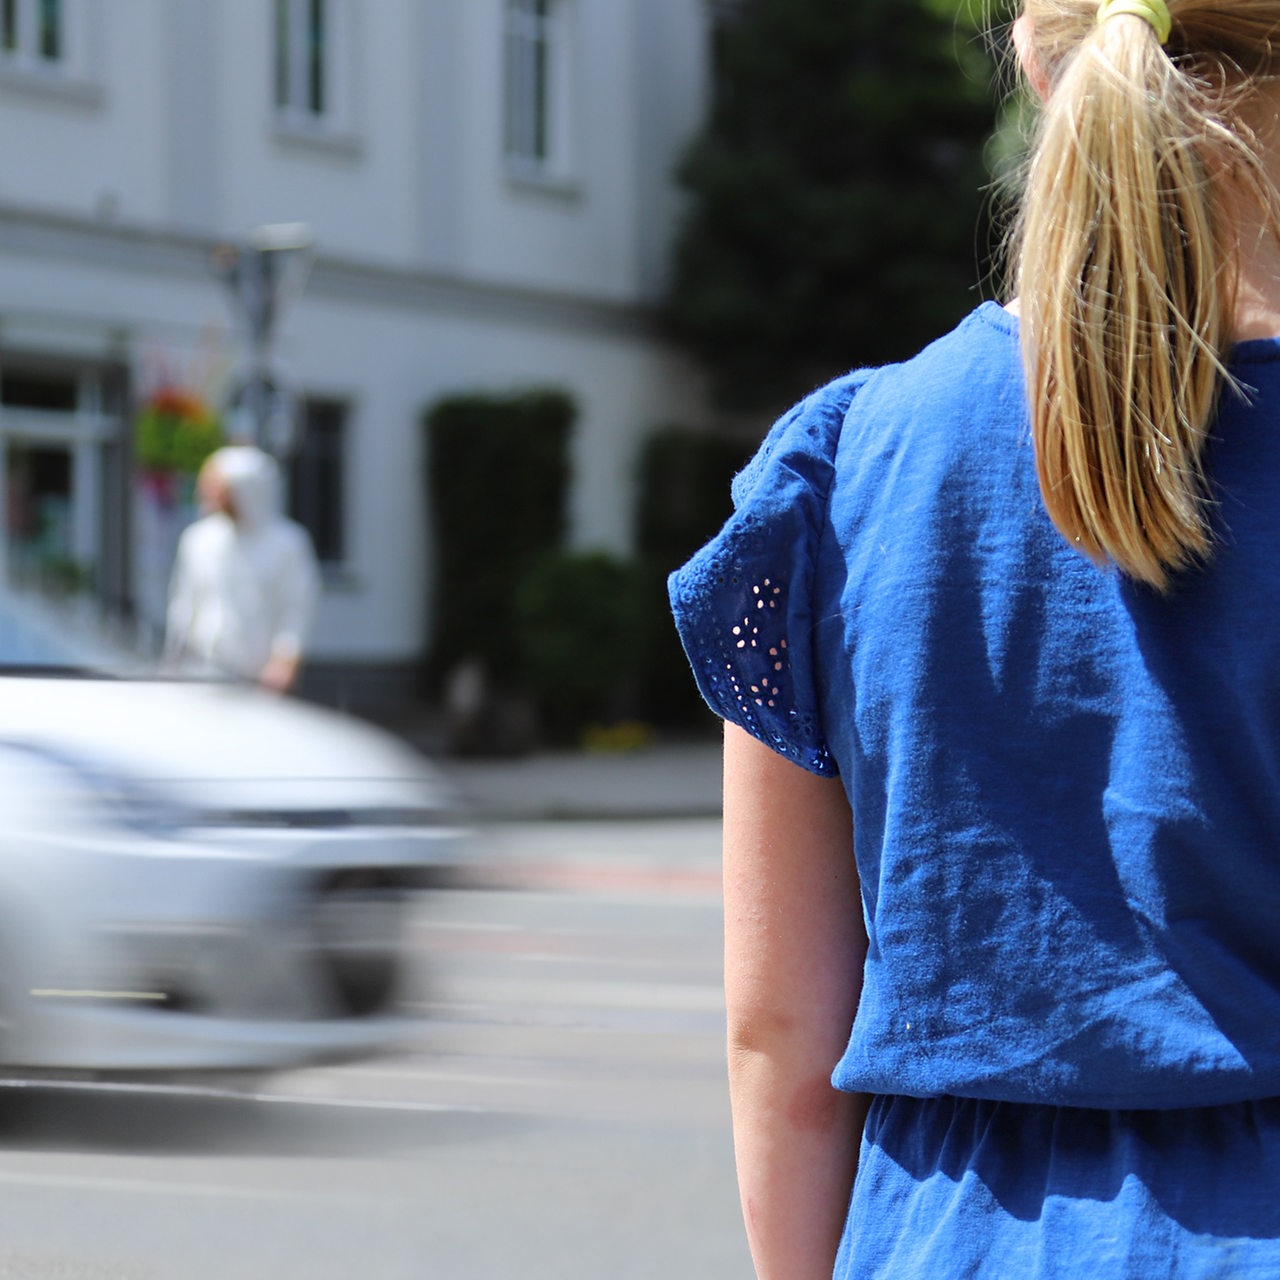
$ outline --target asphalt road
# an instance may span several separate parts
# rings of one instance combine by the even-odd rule
[[[484,834],[482,888],[439,892],[423,903],[413,930],[423,1024],[401,1053],[372,1062],[297,1071],[232,1088],[205,1082],[104,1087],[91,1081],[0,1088],[0,1280],[397,1280],[404,1278],[559,1280],[735,1280],[751,1276],[738,1218],[724,1088],[716,821],[505,825]]]

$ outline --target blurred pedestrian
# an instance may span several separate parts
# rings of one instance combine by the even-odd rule
[[[1026,0],[1013,34],[1023,73],[1044,103],[1016,232],[1017,300],[986,304],[911,361],[841,377],[783,416],[734,486],[736,515],[670,583],[676,616],[704,696],[725,720],[726,985],[735,1140],[747,1230],[761,1280],[917,1280],[1157,1280],[1280,1275],[1280,455],[1280,0]]]
[[[283,694],[297,679],[318,595],[319,577],[315,554],[307,531],[281,513],[279,471],[274,459],[256,447],[238,445],[217,450],[204,464],[197,480],[197,497],[204,515],[184,531],[179,542],[171,584],[166,627],[166,658],[178,667],[242,679]]]

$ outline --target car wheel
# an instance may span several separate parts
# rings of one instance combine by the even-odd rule
[[[315,929],[319,966],[340,1013],[347,1016],[368,1016],[385,1010],[393,999],[399,983],[402,966],[401,937],[404,915],[404,896],[383,870],[361,868],[334,873],[322,883],[315,914]]]

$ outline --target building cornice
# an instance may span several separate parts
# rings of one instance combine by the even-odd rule
[[[308,297],[485,321],[518,324],[623,338],[655,340],[659,337],[654,308],[599,300],[572,293],[476,280],[410,265],[401,266],[329,254],[318,251],[307,282]],[[0,255],[49,258],[94,267],[211,281],[210,254],[218,241],[205,234],[105,220],[0,202]]]

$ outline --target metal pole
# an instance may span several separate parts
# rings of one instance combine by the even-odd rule
[[[290,406],[275,402],[288,394],[283,375],[273,377],[272,348],[285,295],[300,290],[310,261],[311,235],[305,224],[269,224],[252,230],[244,245],[223,245],[214,250],[213,267],[230,291],[236,313],[246,334],[247,366],[238,391],[239,406],[246,418],[252,443],[273,452],[288,452],[291,446],[287,431],[280,441],[269,428],[273,415],[286,411]]]

